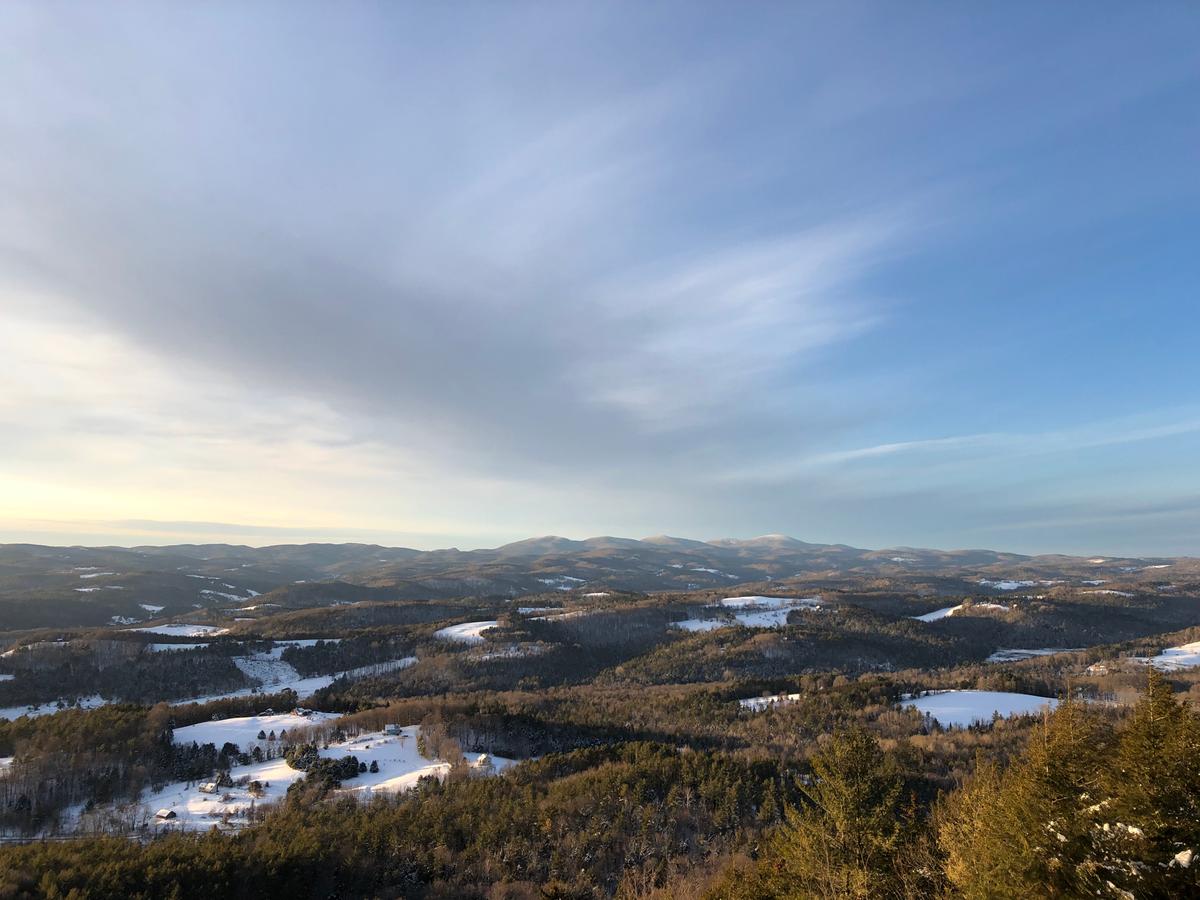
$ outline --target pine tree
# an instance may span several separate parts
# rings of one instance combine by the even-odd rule
[[[1199,871],[1191,865],[1182,865],[1175,859],[1179,853],[1200,854],[1200,718],[1185,705],[1175,700],[1171,686],[1161,674],[1150,669],[1146,690],[1121,734],[1107,780],[1107,800],[1102,810],[1104,842],[1103,865],[1110,880],[1133,891],[1139,896],[1182,896],[1200,889]]]
[[[778,869],[771,882],[777,897],[877,898],[893,895],[899,890],[892,858],[905,835],[901,806],[903,778],[892,758],[883,754],[874,738],[861,729],[839,733],[813,758],[811,783],[800,786],[809,803],[787,813],[787,824],[773,847]]]
[[[946,857],[946,875],[966,898],[1035,896],[1046,893],[1056,896],[1081,896],[1093,893],[1098,878],[1094,864],[1094,830],[1085,810],[1096,802],[1106,746],[1106,729],[1078,703],[1065,700],[1034,734],[1022,759],[1003,773],[981,761],[974,776],[945,804],[939,815],[938,841]]]

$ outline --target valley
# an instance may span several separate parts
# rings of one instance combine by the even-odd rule
[[[0,674],[0,825],[8,843],[108,835],[154,850],[180,842],[199,858],[235,834],[316,828],[336,851],[333,868],[371,883],[322,822],[340,809],[339,836],[369,810],[390,820],[430,807],[447,823],[476,802],[503,803],[506,792],[530,789],[540,799],[510,822],[488,819],[525,848],[503,863],[482,845],[447,868],[432,865],[434,833],[407,837],[420,890],[470,893],[501,870],[516,894],[568,877],[576,896],[617,896],[637,883],[699,886],[739,867],[754,843],[787,827],[786,809],[799,808],[828,742],[866,734],[902,765],[913,802],[929,811],[975,771],[975,753],[1015,758],[1032,734],[1076,710],[1118,728],[1134,714],[1152,671],[1178,696],[1200,698],[1200,571],[1195,560],[1022,557],[992,552],[856,551],[770,537],[749,541],[693,542],[541,539],[481,553],[472,564],[472,591],[454,594],[466,567],[436,571],[433,560],[382,548],[160,548],[154,552],[4,547],[7,590]],[[636,815],[654,814],[656,837],[616,814],[621,850],[604,841],[553,853],[521,823],[562,792],[598,803],[596,778],[618,791],[645,790]],[[160,595],[144,587],[104,622],[54,587],[86,566],[87,581],[172,585]],[[722,584],[676,583],[680,566],[703,570]],[[643,781],[662,765],[673,771],[658,794]],[[692,809],[678,792],[717,792]],[[254,600],[234,607],[213,592]],[[573,821],[575,839],[595,826]],[[417,583],[436,585],[418,598]]]

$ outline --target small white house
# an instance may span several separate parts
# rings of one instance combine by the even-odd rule
[[[392,736],[400,735],[402,732],[402,727],[397,724],[386,724],[384,730],[385,734]]]
[[[201,793],[208,794],[217,794],[220,789],[219,785],[215,782],[210,782],[201,784],[198,789]]]
[[[162,821],[174,820],[178,817],[175,811],[170,809],[160,809],[155,814],[155,819]]]

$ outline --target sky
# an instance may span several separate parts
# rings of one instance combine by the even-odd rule
[[[0,541],[63,544],[369,542],[425,548],[489,546],[538,534],[715,537],[784,533],[814,542],[1092,554],[1200,555],[1200,8],[1189,2],[917,3],[5,3],[0,10]]]

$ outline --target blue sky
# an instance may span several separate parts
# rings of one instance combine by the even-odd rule
[[[813,541],[1093,553],[1200,554],[1200,337],[1199,12],[1192,3],[832,4],[246,4],[78,6],[10,3],[0,13],[0,484],[0,541],[87,542],[366,540],[423,547],[488,545],[533,534],[737,536],[782,532]]]

